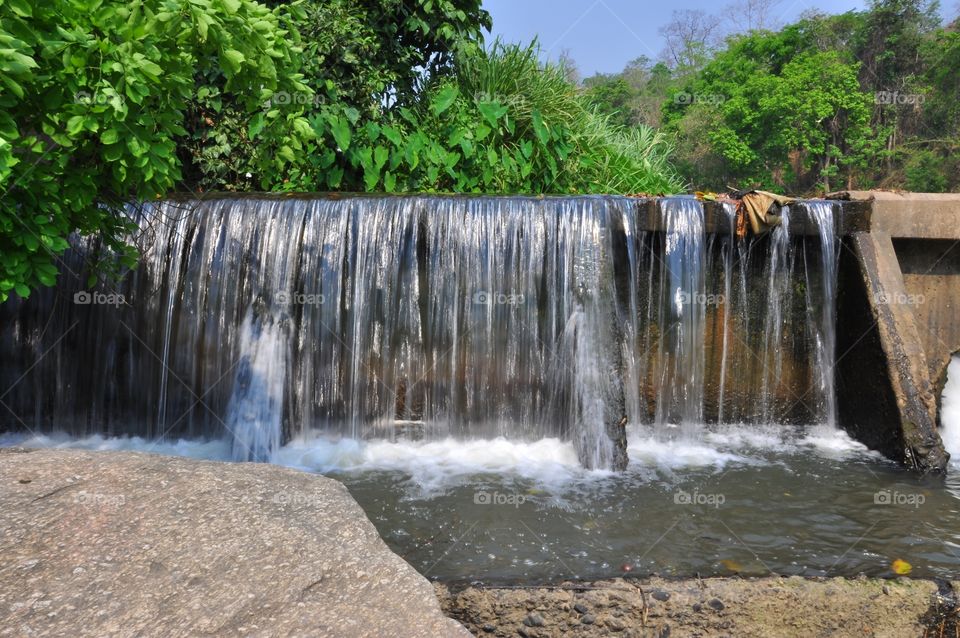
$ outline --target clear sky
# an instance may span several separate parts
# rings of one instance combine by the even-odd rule
[[[598,72],[612,73],[620,71],[628,61],[643,55],[656,59],[665,45],[657,30],[668,22],[674,10],[699,9],[711,14],[721,14],[722,8],[734,0],[680,0],[657,2],[634,0],[483,0],[483,6],[493,17],[493,37],[498,35],[508,42],[528,42],[537,35],[550,60],[556,59],[565,48],[576,61],[582,76],[586,77]],[[782,0],[777,8],[778,22],[789,23],[805,11],[815,8],[827,13],[838,13],[865,8],[866,0]]]

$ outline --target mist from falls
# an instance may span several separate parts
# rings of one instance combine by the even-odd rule
[[[837,249],[833,204],[800,202],[787,215],[804,214],[819,234],[793,237],[785,225],[762,237],[736,238],[733,206],[721,208],[729,233],[706,233],[705,206],[691,197],[660,200],[654,232],[639,222],[647,201],[615,197],[529,198],[358,197],[341,199],[225,199],[151,204],[142,213],[144,262],[110,294],[122,295],[122,303],[76,302],[94,244],[88,243],[66,257],[76,282],[0,307],[1,384],[16,419],[2,421],[3,428],[146,437],[231,438],[234,459],[269,461],[287,439],[317,434],[354,439],[558,439],[573,442],[580,463],[591,469],[615,467],[624,425],[652,427],[660,438],[697,437],[705,423],[835,424],[836,405],[833,383]]]

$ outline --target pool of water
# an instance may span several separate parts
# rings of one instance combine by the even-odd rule
[[[909,568],[911,576],[960,577],[960,464],[953,465],[946,479],[918,479],[837,431],[823,427],[748,426],[705,428],[696,437],[636,427],[629,438],[630,467],[625,474],[582,470],[572,445],[553,439],[524,443],[505,440],[410,442],[298,439],[281,449],[273,462],[335,477],[345,483],[391,547],[429,578],[500,583],[518,580],[530,582],[656,573],[669,576],[794,574],[808,576],[892,576]],[[229,441],[153,442],[132,438],[3,437],[0,445],[58,446],[97,449],[127,449],[214,459],[230,459]],[[309,500],[279,493],[294,507],[310,507]],[[958,409],[960,403],[945,398],[945,408]],[[947,441],[957,433],[948,427]]]

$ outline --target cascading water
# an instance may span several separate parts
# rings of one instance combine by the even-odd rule
[[[702,203],[690,198],[669,198],[662,202],[664,230],[664,253],[661,272],[660,335],[658,359],[660,363],[659,396],[656,420],[658,424],[675,423],[688,427],[703,423],[704,356],[703,358],[705,311],[704,215]]]
[[[762,419],[766,422],[770,422],[774,416],[772,401],[773,391],[781,385],[783,369],[783,352],[782,341],[784,325],[784,311],[790,305],[793,288],[792,283],[793,264],[789,223],[790,218],[789,207],[784,207],[781,217],[781,223],[770,232],[767,268],[765,278],[768,294],[768,301],[763,332],[763,348],[760,361],[762,365],[761,406]]]
[[[287,340],[283,334],[282,322],[271,316],[260,316],[264,312],[251,308],[244,320],[240,333],[239,356],[231,397],[227,407],[224,426],[233,438],[232,456],[235,460],[268,462],[280,447],[282,435],[281,427],[284,387],[286,379]]]
[[[0,386],[17,420],[2,422],[5,428],[165,437],[232,437],[234,459],[269,460],[288,439],[319,434],[359,439],[504,437],[529,441],[552,437],[574,442],[581,463],[590,468],[622,467],[625,461],[624,423],[654,424],[664,432],[695,436],[706,422],[832,422],[833,304],[837,263],[832,210],[828,204],[800,203],[821,231],[821,265],[807,264],[801,282],[791,265],[802,242],[791,238],[786,227],[765,238],[736,239],[733,207],[721,210],[731,233],[707,242],[704,205],[691,197],[660,200],[656,231],[638,222],[647,201],[615,197],[531,198],[352,197],[340,199],[245,198],[151,204],[141,213],[146,243],[141,267],[110,292],[123,297],[118,305],[72,302],[86,278],[82,246],[66,258],[77,277],[28,301],[2,305]],[[813,391],[818,413],[785,405],[784,388],[800,396]],[[784,326],[807,326],[807,336],[794,334]],[[808,299],[802,304],[792,290],[803,285]]]
[[[727,218],[727,234],[721,248],[721,260],[723,264],[723,308],[722,319],[721,354],[717,408],[718,415],[717,419],[719,423],[724,423],[724,413],[725,393],[728,370],[728,361],[730,346],[730,305],[728,301],[732,300],[734,265],[734,257],[737,216],[737,206],[731,202],[722,202],[723,211]]]
[[[820,280],[821,286],[819,298],[813,294],[811,286],[807,286],[807,307],[820,309],[818,318],[809,317],[808,332],[813,335],[816,361],[815,368],[819,415],[829,426],[836,427],[837,406],[834,377],[836,357],[836,293],[838,274],[838,259],[840,247],[836,234],[834,204],[821,201],[804,202],[809,218],[816,226],[818,233],[820,262],[817,268],[806,267],[807,282]]]
[[[954,354],[948,366],[947,377],[941,399],[940,422],[940,431],[945,448],[951,456],[951,464],[956,465],[960,464],[960,354]]]

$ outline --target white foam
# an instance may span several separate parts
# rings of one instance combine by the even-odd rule
[[[802,447],[811,449],[823,456],[830,458],[843,458],[860,455],[875,455],[863,444],[851,438],[846,432],[828,425],[821,425],[806,429],[803,436],[798,440],[798,444]]]
[[[770,462],[772,455],[814,454],[831,459],[840,459],[871,454],[864,445],[856,441],[843,431],[827,425],[800,428],[778,425],[735,425],[713,426],[703,425],[697,438],[666,438],[647,427],[637,429],[628,440],[628,452],[632,461],[639,464],[672,470],[711,467],[721,469],[730,464],[761,465]]]
[[[641,430],[628,438],[628,454],[631,464],[640,467],[651,467],[673,471],[685,468],[694,468],[713,467],[720,470],[730,462],[749,462],[748,458],[722,450],[718,446],[710,445],[708,441],[693,440],[680,437],[672,439],[667,439]]]
[[[951,455],[951,465],[960,467],[960,356],[954,356],[948,367],[947,380],[942,394],[941,413],[941,435],[945,448]]]
[[[572,443],[553,438],[542,439],[534,442],[520,442],[499,438],[491,440],[457,440],[450,438],[438,441],[412,442],[367,441],[361,442],[350,439],[330,440],[322,438],[294,440],[282,448],[275,459],[279,464],[323,473],[338,472],[388,471],[402,473],[423,490],[429,491],[465,482],[469,478],[485,474],[526,478],[548,485],[562,484],[574,479],[604,473],[583,471]]]
[[[273,454],[272,462],[288,467],[328,474],[360,474],[368,472],[392,472],[401,475],[399,479],[423,495],[476,481],[525,479],[549,490],[609,477],[611,472],[583,470],[572,443],[553,438],[527,442],[498,438],[490,440],[387,441],[381,440],[363,441],[352,439],[315,436],[293,440]],[[628,440],[630,471],[645,476],[650,470],[675,474],[690,470],[723,469],[732,464],[763,465],[774,462],[778,456],[812,453],[836,459],[862,454],[867,449],[840,431],[826,427],[799,429],[783,426],[703,426],[698,437],[684,438],[679,429],[674,437],[649,427],[632,428]],[[189,441],[152,441],[137,437],[101,437],[73,438],[63,434],[34,436],[0,434],[0,446],[41,447],[137,451],[215,460],[231,460],[231,443],[227,440]],[[956,409],[960,409],[960,392],[956,392]]]
[[[231,458],[231,442],[223,440],[194,440],[180,439],[175,441],[151,440],[138,437],[106,437],[99,435],[78,438],[62,433],[31,435],[10,433],[0,435],[0,447],[19,446],[30,448],[62,448],[107,451],[132,451],[211,460],[227,460]]]

